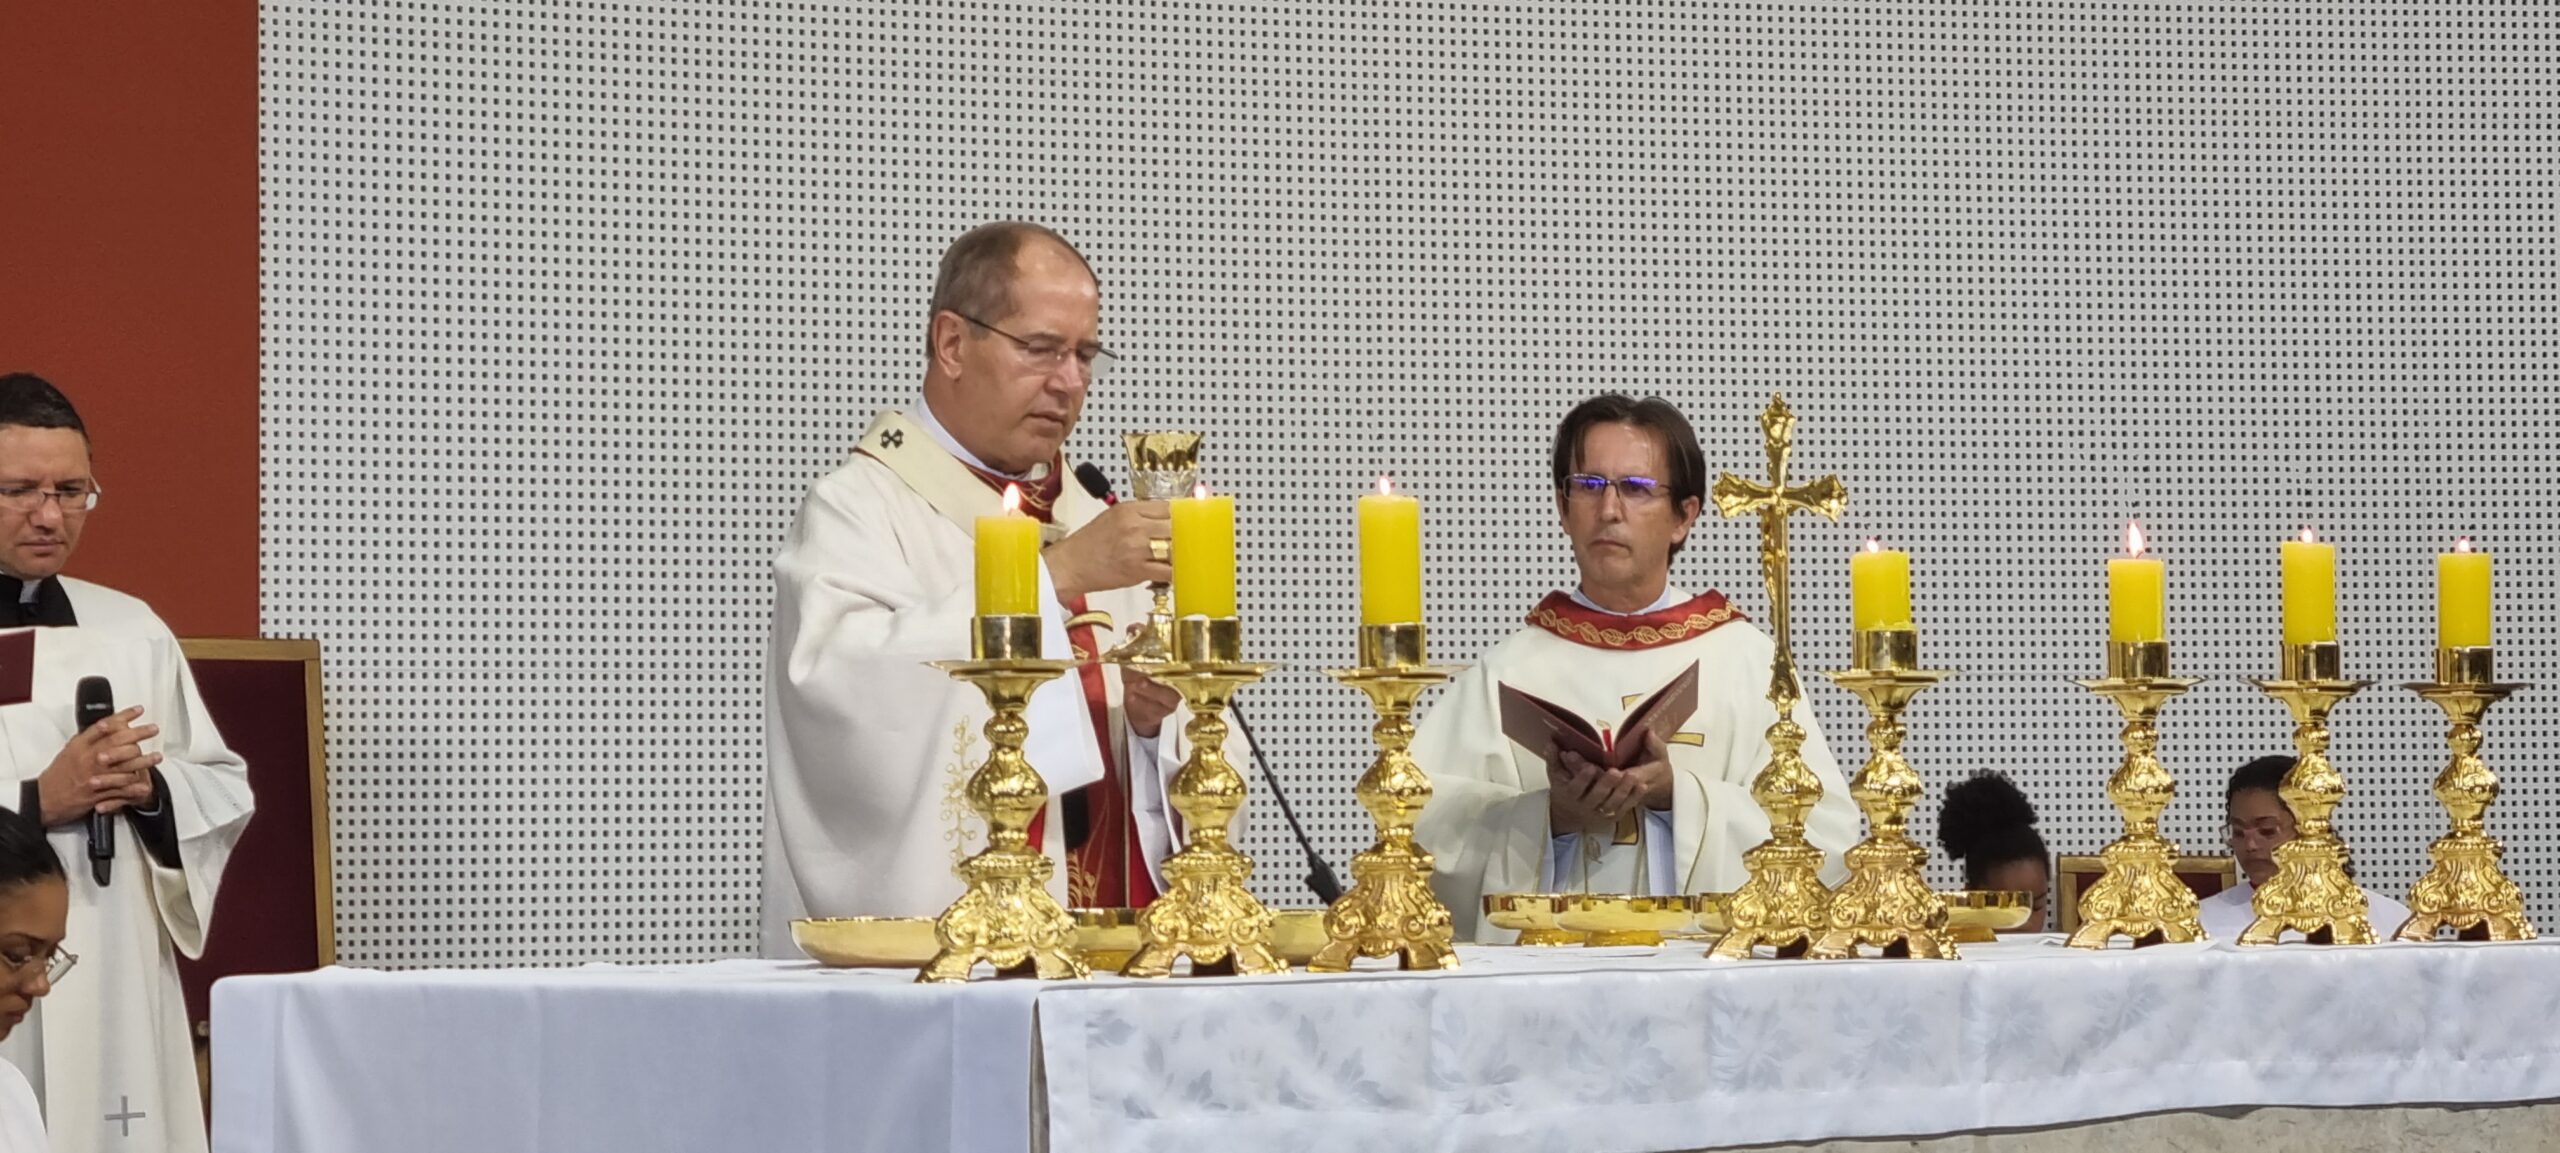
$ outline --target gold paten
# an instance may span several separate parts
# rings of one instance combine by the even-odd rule
[[[1789,617],[1787,525],[1792,513],[1809,510],[1836,521],[1844,511],[1848,492],[1836,475],[1796,487],[1787,483],[1795,417],[1781,396],[1774,396],[1760,417],[1770,474],[1768,482],[1751,481],[1729,473],[1717,479],[1712,495],[1719,514],[1729,518],[1752,512],[1759,515],[1762,566],[1770,603],[1770,620],[1775,646],[1769,696],[1777,717],[1766,733],[1771,755],[1752,783],[1753,796],[1770,818],[1771,838],[1744,854],[1750,877],[1730,898],[1731,927],[1709,954],[1724,959],[1748,958],[1759,945],[1773,946],[1782,955],[1795,955],[1829,927],[1829,892],[1818,877],[1823,853],[1804,838],[1804,820],[1823,794],[1821,780],[1805,765],[1800,752],[1805,733],[1793,716],[1801,696],[1792,654]]]
[[[1640,896],[1609,894],[1577,894],[1560,897],[1556,921],[1563,930],[1585,934],[1584,944],[1594,947],[1615,946],[1659,946],[1667,934],[1685,932],[1697,925],[1696,901],[1690,896]]]
[[[917,969],[929,963],[940,950],[936,920],[922,917],[853,917],[793,920],[791,927],[793,941],[808,956],[827,966]]]
[[[1900,752],[1906,732],[1898,717],[1917,694],[1953,673],[1948,670],[1918,670],[1917,630],[1858,630],[1852,644],[1858,667],[1826,674],[1865,701],[1872,719],[1866,731],[1872,754],[1850,783],[1851,793],[1869,821],[1870,835],[1844,855],[1850,874],[1830,896],[1828,927],[1811,949],[1816,958],[1855,957],[1861,945],[1877,948],[1883,955],[1956,960],[1958,953],[1947,931],[1947,909],[1920,872],[1928,854],[1904,832],[1908,810],[1921,794],[1924,782]]]
[[[1026,644],[1016,618],[981,618],[972,640],[983,659],[931,662],[933,666],[982,690],[992,714],[983,729],[991,750],[965,786],[969,806],[986,822],[988,848],[955,866],[967,888],[935,923],[939,949],[918,976],[921,982],[966,982],[979,961],[993,964],[999,977],[1083,978],[1089,971],[1073,949],[1074,922],[1046,888],[1056,863],[1028,844],[1028,825],[1049,801],[1049,787],[1021,752],[1028,729],[1022,713],[1033,690],[1073,667],[1067,662],[1038,659],[1036,628]]]
[[[2159,832],[2159,818],[2175,797],[2176,782],[2157,757],[2157,719],[2166,702],[2188,691],[2201,680],[2171,676],[2167,641],[2111,642],[2107,650],[2107,677],[2075,683],[2114,702],[2124,721],[2119,737],[2126,754],[2107,785],[2107,795],[2124,816],[2126,832],[2102,851],[2105,873],[2081,898],[2081,924],[2067,942],[2076,948],[2105,949],[2119,935],[2138,945],[2201,940],[2198,898],[2174,871],[2180,849]]]
[[[1204,433],[1184,431],[1124,432],[1124,445],[1129,463],[1132,495],[1139,500],[1167,500],[1191,495],[1198,480],[1198,456]],[[1173,616],[1169,582],[1148,582],[1154,603],[1145,620],[1130,624],[1126,641],[1103,656],[1109,662],[1144,668],[1169,662],[1172,658]]]
[[[1562,929],[1557,920],[1563,901],[1570,895],[1539,893],[1487,894],[1482,900],[1485,919],[1497,927],[1515,931],[1519,934],[1517,944],[1525,946],[1553,946],[1582,945],[1587,935]]]
[[[1422,624],[1362,625],[1358,647],[1364,665],[1327,674],[1365,693],[1379,716],[1372,733],[1380,753],[1355,786],[1355,794],[1378,826],[1378,840],[1352,860],[1353,884],[1325,914],[1328,943],[1308,966],[1315,971],[1346,971],[1357,957],[1397,956],[1401,970],[1457,968],[1451,915],[1429,887],[1434,857],[1414,840],[1414,823],[1433,793],[1431,781],[1406,751],[1416,733],[1410,714],[1420,692],[1456,674],[1458,667],[1425,665]]]
[[[2014,929],[2025,924],[2035,910],[2035,894],[2019,891],[1990,891],[1968,890],[1937,894],[1946,911],[1949,935],[1959,943],[1987,943],[1995,940],[1997,933]]]
[[[1252,862],[1230,844],[1229,823],[1246,802],[1247,780],[1225,757],[1227,703],[1244,686],[1260,679],[1273,666],[1241,661],[1241,627],[1238,619],[1194,617],[1177,618],[1173,630],[1173,660],[1146,669],[1149,676],[1179,693],[1191,713],[1185,734],[1192,751],[1168,787],[1168,802],[1185,820],[1185,845],[1161,867],[1168,890],[1139,914],[1143,940],[1121,971],[1129,977],[1169,977],[1176,959],[1190,958],[1192,976],[1283,972],[1287,967],[1270,949],[1272,914],[1246,889]]]
[[[2341,677],[2342,660],[2337,642],[2282,646],[2280,679],[2257,681],[2262,690],[2284,702],[2295,719],[2296,764],[2284,779],[2278,792],[2296,818],[2297,837],[2273,851],[2279,871],[2253,895],[2254,920],[2238,939],[2241,945],[2275,945],[2287,930],[2299,932],[2312,944],[2370,944],[2377,940],[2363,892],[2345,872],[2347,849],[2330,825],[2330,816],[2347,794],[2343,778],[2328,758],[2329,732],[2326,718],[2335,705],[2371,683]]]
[[[1137,909],[1123,907],[1070,909],[1070,914],[1075,923],[1075,948],[1091,969],[1098,971],[1117,971],[1137,951],[1141,938]]]
[[[2471,648],[2438,648],[2437,679],[2405,686],[2442,708],[2450,722],[2447,739],[2454,756],[2433,783],[2433,794],[2450,814],[2452,830],[2429,847],[2432,866],[2411,890],[2407,903],[2413,915],[2393,934],[2401,941],[2431,941],[2442,928],[2451,927],[2466,939],[2532,940],[2538,933],[2524,911],[2520,888],[2501,869],[2502,843],[2485,833],[2485,812],[2501,792],[2499,780],[2478,754],[2483,741],[2479,724],[2487,708],[2530,685],[2495,681],[2491,647]]]

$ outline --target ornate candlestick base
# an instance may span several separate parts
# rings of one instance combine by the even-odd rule
[[[1039,617],[979,617],[972,643],[977,660],[931,662],[933,666],[981,689],[993,714],[984,728],[991,752],[966,785],[967,800],[988,826],[988,847],[955,867],[968,888],[935,922],[938,951],[918,975],[919,982],[966,982],[979,961],[993,965],[999,977],[1083,978],[1089,971],[1074,949],[1075,923],[1046,887],[1056,864],[1028,843],[1028,824],[1047,804],[1050,790],[1020,750],[1028,731],[1022,713],[1033,690],[1072,667],[1068,662],[1039,659]]]
[[[2275,850],[2278,873],[2254,893],[2254,920],[2239,938],[2240,945],[2275,945],[2287,929],[2302,933],[2311,944],[2371,944],[2377,939],[2363,892],[2345,872],[2346,847],[2331,829],[2329,818],[2346,793],[2343,778],[2327,758],[2329,735],[2326,718],[2333,707],[2371,682],[2342,678],[2340,647],[2334,642],[2283,646],[2280,679],[2256,682],[2262,690],[2284,702],[2296,720],[2297,764],[2285,777],[2278,792],[2296,818],[2298,836]]]
[[[1423,665],[1424,626],[1415,624],[1361,626],[1361,667],[1328,671],[1328,675],[1367,694],[1380,718],[1372,730],[1380,754],[1354,787],[1356,796],[1373,817],[1379,831],[1378,841],[1352,859],[1353,886],[1329,908],[1324,921],[1330,941],[1307,966],[1314,972],[1345,972],[1357,957],[1398,956],[1400,969],[1457,969],[1451,915],[1430,888],[1433,857],[1413,840],[1414,822],[1434,791],[1429,779],[1405,751],[1416,733],[1409,714],[1420,692],[1456,674],[1457,667]]]
[[[1872,755],[1850,783],[1852,795],[1869,820],[1870,836],[1846,852],[1849,876],[1830,896],[1828,928],[1810,950],[1815,958],[1856,957],[1860,945],[1879,948],[1884,955],[1955,960],[1959,954],[1949,933],[1947,907],[1920,872],[1928,854],[1905,835],[1906,813],[1922,792],[1923,782],[1899,751],[1906,734],[1898,716],[1919,692],[1953,674],[1948,670],[1918,670],[1916,630],[1860,630],[1855,637],[1856,667],[1826,674],[1865,701],[1872,718],[1867,730]]]
[[[2494,681],[2493,648],[2439,648],[2436,680],[2405,686],[2442,708],[2450,721],[2447,740],[2454,756],[2434,782],[2433,794],[2450,814],[2452,830],[2429,846],[2433,866],[2412,889],[2407,903],[2413,914],[2393,935],[2403,941],[2428,941],[2449,926],[2467,939],[2532,940],[2538,934],[2524,911],[2519,887],[2500,868],[2503,844],[2485,833],[2485,812],[2499,794],[2501,784],[2478,754],[2483,741],[2479,723],[2489,706],[2530,685]]]
[[[2167,701],[2195,686],[2200,680],[2170,676],[2167,642],[2110,642],[2106,678],[2075,682],[2114,701],[2125,721],[2119,735],[2126,754],[2107,787],[2108,796],[2124,815],[2126,833],[2103,850],[2104,875],[2081,899],[2082,925],[2067,941],[2072,947],[2104,949],[2119,935],[2138,945],[2190,941],[2202,938],[2197,897],[2174,872],[2179,848],[2158,832],[2158,820],[2175,796],[2175,780],[2157,759],[2157,716]]]
[[[1237,618],[1185,617],[1175,621],[1175,660],[1148,670],[1149,676],[1179,692],[1191,714],[1185,733],[1192,751],[1168,788],[1168,801],[1185,821],[1185,845],[1162,865],[1168,890],[1140,914],[1141,944],[1121,971],[1131,977],[1169,977],[1178,958],[1190,958],[1192,976],[1283,972],[1287,968],[1270,947],[1272,915],[1245,887],[1252,863],[1229,843],[1229,823],[1246,802],[1247,781],[1225,757],[1226,704],[1242,686],[1260,679],[1271,666],[1240,661],[1241,631]]]

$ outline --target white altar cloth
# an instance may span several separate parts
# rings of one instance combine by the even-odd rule
[[[2255,1105],[2363,1106],[2560,1099],[2560,943],[2304,948],[2173,947],[2091,954],[2029,940],[1968,948],[1966,962],[1705,963],[1695,943],[1650,950],[1464,949],[1462,971],[1226,979],[916,987],[898,973],[830,972],[776,962],[544,971],[316,974],[229,980],[215,991],[216,1151],[518,1151],[944,1149],[1154,1150],[1655,1150],[2063,1124],[2145,1112]]]

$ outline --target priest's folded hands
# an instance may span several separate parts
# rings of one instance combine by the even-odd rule
[[[137,706],[118,712],[73,736],[37,779],[37,792],[46,828],[68,824],[92,812],[113,813],[129,808],[153,809],[152,769],[161,762],[161,754],[142,752],[140,745],[160,734],[158,725],[133,725],[144,710]]]
[[[1650,745],[1635,762],[1622,769],[1597,765],[1569,749],[1558,749],[1548,761],[1550,825],[1556,834],[1575,833],[1591,835],[1610,833],[1618,826],[1620,817],[1639,808],[1665,812],[1673,806],[1672,775],[1668,754],[1650,730],[1640,730],[1637,738]]]

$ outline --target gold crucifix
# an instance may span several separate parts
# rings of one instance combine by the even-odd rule
[[[1818,878],[1823,854],[1804,839],[1804,820],[1823,795],[1821,780],[1804,764],[1800,751],[1806,733],[1793,717],[1801,694],[1793,663],[1789,617],[1787,523],[1793,513],[1810,510],[1837,521],[1844,511],[1848,492],[1836,475],[1798,486],[1789,485],[1788,465],[1793,445],[1794,415],[1781,396],[1775,395],[1760,417],[1771,475],[1767,482],[1755,482],[1728,473],[1719,478],[1711,493],[1719,513],[1729,518],[1752,512],[1759,513],[1763,572],[1775,649],[1769,693],[1777,718],[1766,732],[1771,756],[1753,782],[1752,794],[1770,818],[1771,838],[1745,854],[1750,878],[1729,902],[1729,929],[1710,955],[1736,959],[1752,957],[1755,946],[1772,945],[1784,956],[1800,955],[1827,926],[1829,893]]]

